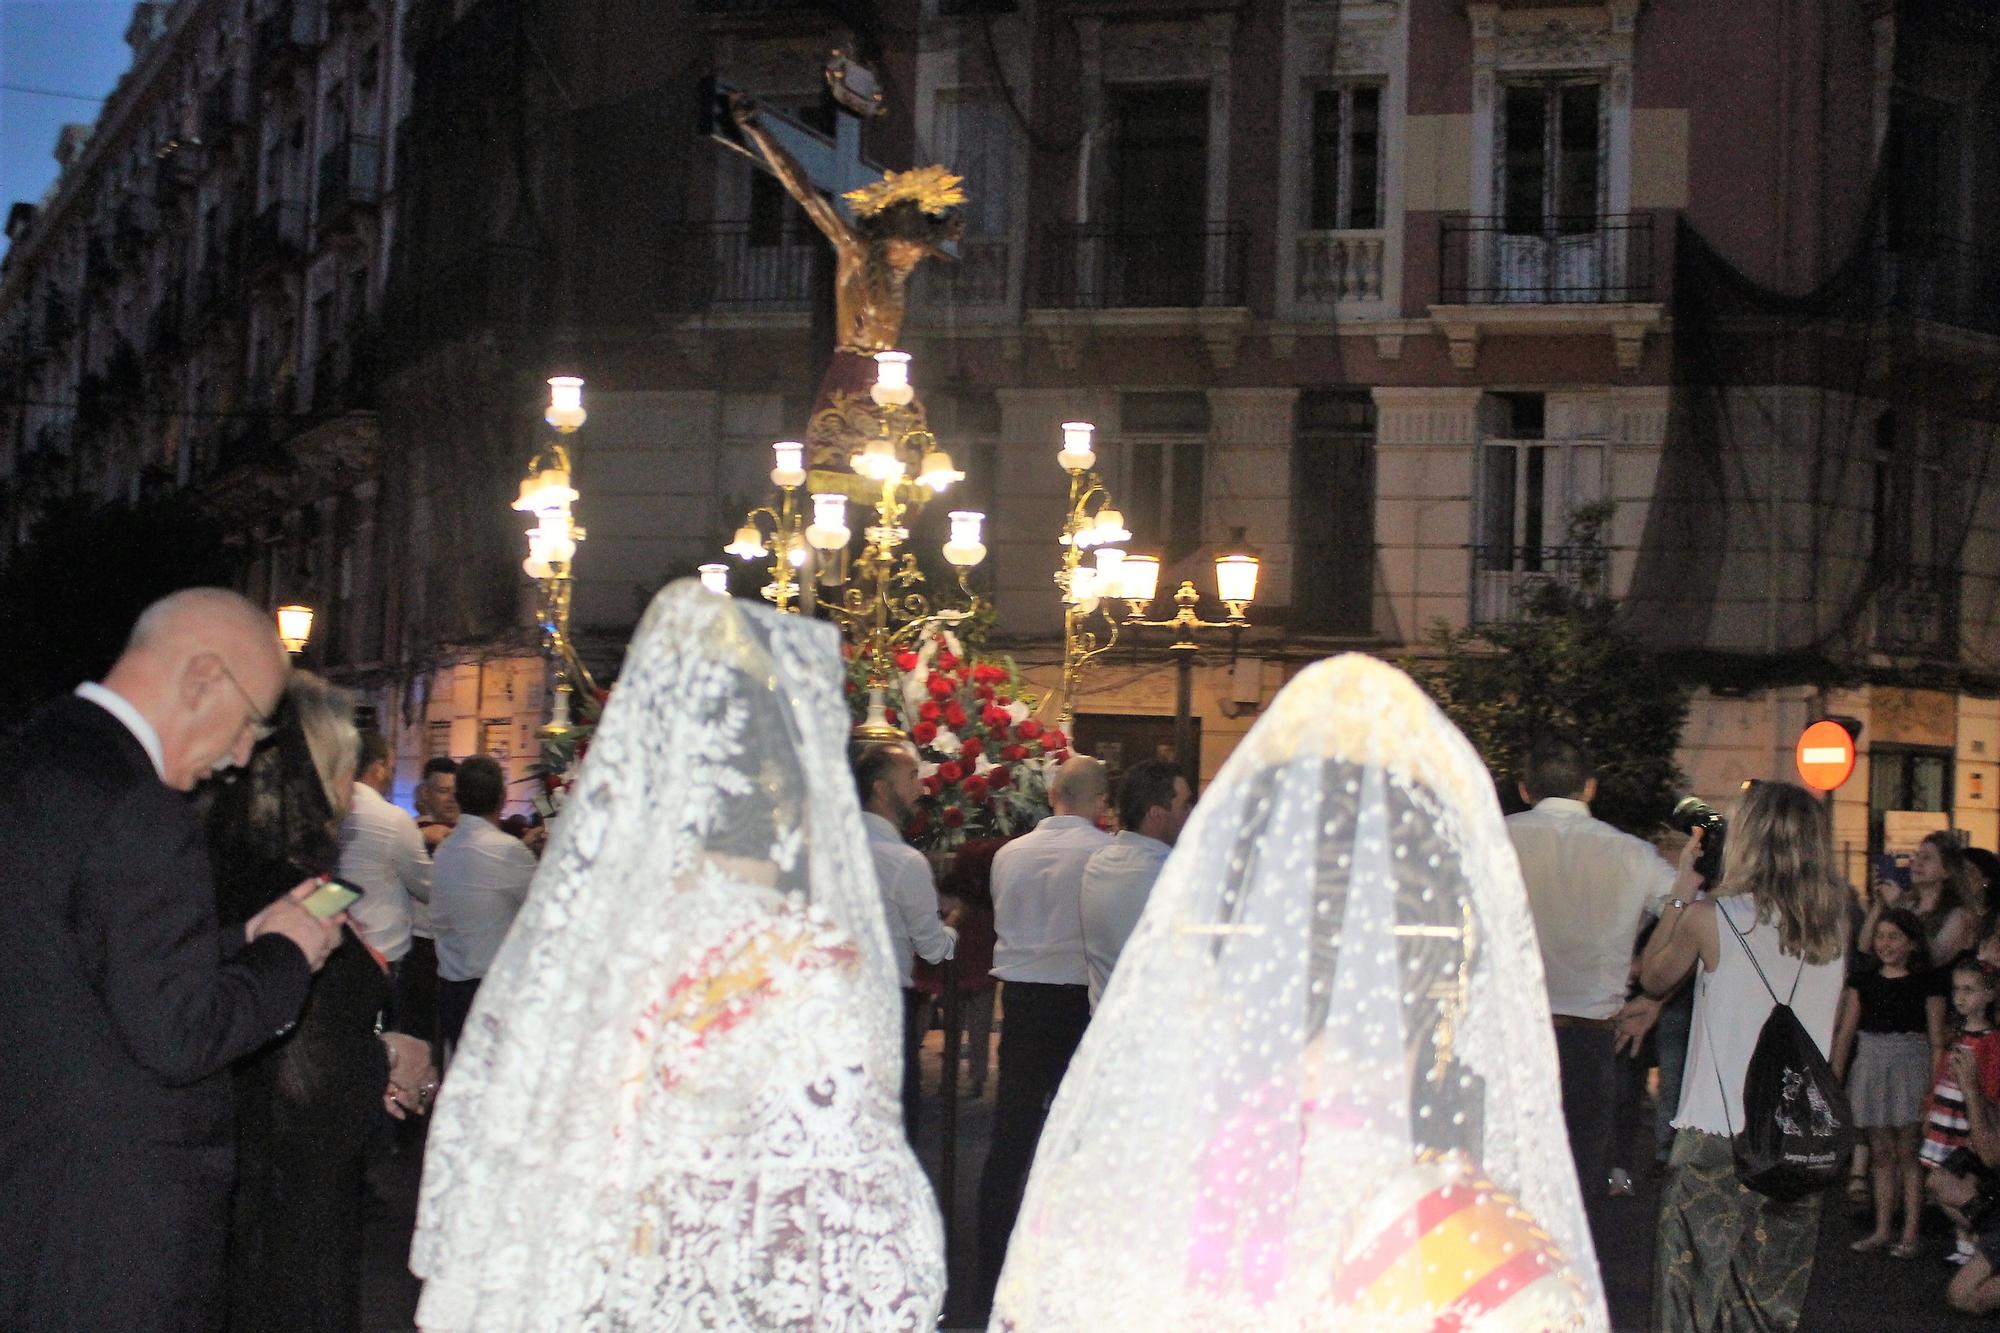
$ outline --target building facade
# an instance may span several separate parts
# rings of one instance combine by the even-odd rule
[[[203,171],[238,181],[247,255],[226,347],[160,352],[187,409],[317,394],[323,348],[362,347],[370,415],[316,410],[307,428],[260,433],[257,473],[189,424],[85,429],[83,375],[111,376],[118,345],[85,340],[66,387],[44,376],[14,414],[10,515],[26,514],[33,487],[139,475],[165,457],[172,479],[239,506],[259,596],[300,580],[332,615],[319,662],[367,687],[407,758],[500,745],[525,757],[545,703],[510,496],[536,440],[544,376],[584,374],[589,422],[577,436],[577,640],[606,675],[652,590],[717,554],[744,509],[766,497],[769,442],[803,433],[825,344],[822,242],[771,181],[697,130],[710,76],[819,124],[827,49],[857,50],[879,70],[890,112],[865,127],[863,150],[888,167],[941,160],[968,177],[959,261],[920,269],[903,335],[935,429],[969,475],[952,501],[988,514],[983,586],[1000,608],[993,641],[1049,686],[1059,673],[1060,422],[1095,421],[1101,472],[1136,537],[1219,613],[1207,559],[1246,539],[1265,562],[1250,632],[1213,640],[1195,675],[1205,777],[1292,671],[1329,651],[1412,652],[1430,629],[1505,617],[1534,583],[1578,576],[1572,517],[1608,500],[1611,591],[1698,691],[1682,759],[1697,792],[1725,797],[1743,777],[1787,777],[1798,730],[1828,712],[1862,722],[1862,765],[1834,805],[1851,864],[1927,811],[1990,847],[2000,836],[2000,537],[1993,494],[2000,371],[2000,256],[1978,238],[2000,195],[2000,39],[1981,5],[1789,0],[1513,4],[1459,0],[927,0],[832,8],[774,0],[563,6],[519,0],[331,6],[309,60],[260,44],[264,7],[183,2],[155,18],[167,42],[212,13],[256,98],[239,163]],[[24,224],[0,287],[0,320],[39,348],[105,296],[89,262],[91,216],[116,246],[121,189],[82,186],[146,105],[200,107],[214,77],[145,56],[47,206]],[[1143,634],[1100,661],[1075,704],[1084,743],[1129,757],[1171,735],[1174,666]],[[321,244],[328,152],[367,139],[380,144],[381,198]],[[318,171],[295,266],[271,270],[290,179],[267,163],[271,146]],[[195,304],[210,273],[196,185],[180,281]],[[376,32],[378,120],[364,120],[353,64]],[[120,305],[141,363],[158,295]],[[301,500],[262,479],[281,464],[322,489]],[[367,301],[343,303],[364,266]]]

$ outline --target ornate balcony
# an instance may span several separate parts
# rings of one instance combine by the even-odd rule
[[[1653,217],[1650,213],[1556,218],[1526,230],[1502,217],[1447,216],[1440,220],[1442,304],[1614,304],[1656,302]]]
[[[1470,622],[1477,625],[1509,620],[1531,604],[1536,593],[1552,585],[1577,587],[1590,575],[1601,573],[1602,548],[1566,546],[1542,547],[1504,546],[1478,546],[1473,549]]]
[[[917,270],[914,282],[922,302],[939,307],[992,307],[1006,305],[1009,294],[1010,243],[1004,238],[959,241],[957,259],[927,262]]]
[[[1043,235],[1035,305],[1062,309],[1240,307],[1244,304],[1248,229],[1242,223],[1226,222],[1169,231],[1145,231],[1086,224],[1061,224],[1048,228]]]
[[[1889,654],[1955,660],[1959,655],[1960,570],[1948,567],[1910,566],[1883,574],[1876,593],[1874,637],[1876,650]]]
[[[664,293],[666,308],[672,311],[803,312],[811,307],[814,254],[821,243],[815,238],[797,237],[784,231],[767,243],[755,236],[749,223],[688,224],[671,230]]]
[[[1324,306],[1349,302],[1374,302],[1382,300],[1384,232],[1377,230],[1359,231],[1308,231],[1297,236],[1294,275],[1294,298],[1298,303]]]

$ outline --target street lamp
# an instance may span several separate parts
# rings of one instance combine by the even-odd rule
[[[936,607],[920,588],[926,582],[914,554],[906,549],[909,513],[965,476],[910,409],[916,394],[909,381],[910,355],[904,351],[877,353],[877,378],[870,395],[881,410],[879,435],[851,457],[850,466],[870,485],[875,520],[862,530],[866,541],[839,598],[821,602],[868,664],[869,713],[854,733],[868,740],[901,740],[904,734],[888,722],[886,714],[894,651],[936,620],[957,621],[977,612],[982,604],[965,579],[986,554],[980,531],[983,513],[956,510],[942,554],[955,570],[964,603],[951,609]],[[834,572],[851,539],[848,495],[838,490],[812,492],[813,518],[803,535]],[[917,475],[909,476],[913,459]]]
[[[292,604],[276,608],[275,614],[278,637],[289,654],[296,655],[302,653],[310,638],[315,614],[312,608],[301,604]]]
[[[571,506],[579,497],[572,484],[571,459],[564,441],[588,419],[580,398],[584,380],[573,376],[550,377],[550,400],[544,419],[556,432],[532,460],[512,508],[535,516],[535,525],[527,531],[528,555],[522,568],[540,587],[539,621],[546,647],[554,661],[557,684],[554,711],[544,734],[558,734],[570,728],[570,696],[576,684],[595,692],[594,680],[576,652],[569,635],[574,556],[586,532],[574,522]]]
[[[782,612],[797,613],[801,572],[812,551],[806,536],[807,525],[798,509],[798,491],[808,477],[803,465],[804,446],[794,440],[773,443],[774,466],[769,476],[781,493],[777,504],[751,508],[724,551],[746,562],[771,556],[770,580],[761,591]]]
[[[1122,588],[1126,555],[1119,545],[1132,539],[1120,511],[1113,506],[1110,494],[1095,471],[1094,426],[1090,422],[1072,421],[1062,423],[1063,444],[1056,461],[1069,475],[1069,499],[1061,538],[1062,558],[1054,577],[1064,602],[1064,651],[1062,671],[1060,722],[1066,728],[1073,716],[1074,700],[1084,671],[1089,663],[1111,649],[1118,637],[1118,622],[1110,599]],[[1087,627],[1090,616],[1097,613],[1105,626],[1103,632]],[[1088,550],[1092,563],[1083,563]]]
[[[1228,613],[1223,621],[1201,620],[1196,611],[1200,596],[1191,581],[1184,580],[1174,595],[1176,615],[1165,619],[1145,619],[1157,591],[1160,560],[1151,556],[1129,556],[1120,562],[1118,596],[1127,603],[1128,614],[1123,624],[1133,629],[1160,628],[1175,630],[1177,638],[1167,648],[1174,656],[1177,673],[1175,728],[1175,759],[1190,782],[1197,782],[1192,721],[1192,673],[1194,657],[1199,648],[1194,636],[1201,631],[1229,630],[1233,650],[1242,630],[1250,626],[1245,614],[1255,596],[1260,564],[1257,556],[1236,545],[1214,559],[1217,591]]]

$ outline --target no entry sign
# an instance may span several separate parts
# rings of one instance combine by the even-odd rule
[[[1801,735],[1796,748],[1797,769],[1804,783],[1817,791],[1831,791],[1845,782],[1854,770],[1856,754],[1853,737],[1838,723],[1823,719],[1807,727]]]

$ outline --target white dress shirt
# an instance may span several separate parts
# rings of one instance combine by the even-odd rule
[[[486,974],[526,896],[538,862],[522,841],[504,832],[486,818],[464,813],[453,831],[436,850],[432,871],[431,896],[440,978],[453,981],[477,980]]]
[[[1080,891],[1083,942],[1088,970],[1089,1002],[1095,1010],[1118,957],[1140,918],[1154,883],[1172,850],[1168,844],[1134,831],[1120,831],[1108,845],[1093,853],[1085,866]]]
[[[953,957],[957,935],[940,920],[938,898],[927,859],[903,840],[896,827],[883,817],[864,810],[863,817],[887,915],[891,947],[896,959],[900,984],[906,990],[912,986],[913,954],[933,963]]]
[[[1084,868],[1091,855],[1111,843],[1111,836],[1079,816],[1053,815],[1042,820],[1033,831],[1002,846],[995,854],[991,872],[996,938],[992,975],[1002,980],[1048,984],[1087,985],[1089,977],[1084,948],[1080,893]]]
[[[391,962],[399,961],[409,950],[416,906],[429,903],[431,863],[413,818],[381,795],[374,787],[356,781],[351,809],[341,825],[338,876],[359,886],[365,894],[348,909],[348,918],[365,941]]]
[[[121,722],[145,750],[157,775],[163,783],[167,781],[162,743],[156,729],[131,703],[115,692],[97,682],[85,682],[76,687],[74,694],[100,706]]]
[[[1507,817],[1506,826],[1518,856],[1543,959],[1552,1013],[1594,1019],[1613,1017],[1625,1000],[1635,940],[1644,915],[1659,913],[1672,888],[1676,870],[1652,845],[1592,817],[1585,803],[1567,798],[1545,798],[1529,811]]]

